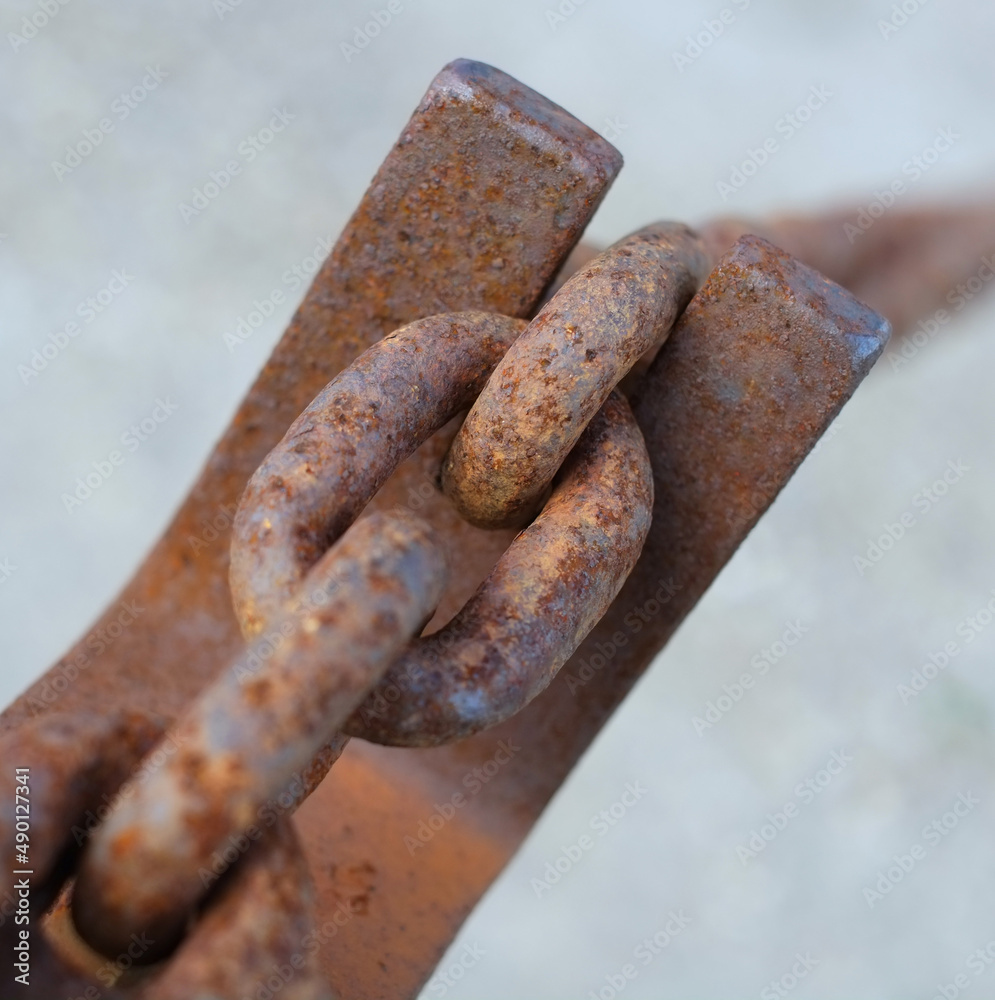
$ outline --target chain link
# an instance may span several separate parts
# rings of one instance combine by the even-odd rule
[[[644,548],[654,504],[654,483],[641,428],[617,385],[655,353],[705,277],[710,257],[699,237],[679,223],[658,223],[623,239],[569,280],[530,323],[491,312],[451,312],[419,319],[377,342],[322,390],[250,479],[236,514],[230,565],[231,596],[247,646],[171,726],[143,714],[109,711],[100,720],[49,715],[0,739],[0,756],[47,760],[38,869],[62,879],[72,860],[63,832],[103,789],[119,790],[76,840],[84,849],[71,899],[76,926],[106,956],[124,951],[138,933],[152,938],[141,961],[176,955],[141,996],[153,1000],[205,995],[249,995],[266,974],[272,956],[294,954],[307,930],[311,878],[287,816],[316,788],[353,736],[397,746],[434,746],[464,738],[514,716],[540,693],[612,604]],[[634,400],[656,459],[657,531],[626,591],[657,593],[660,565],[690,564],[681,606],[701,595],[693,574],[708,582],[828,420],[827,397],[836,409],[880,350],[886,332],[876,318],[773,249],[745,240],[685,314],[665,376]],[[471,409],[440,469],[440,481],[455,507],[472,525],[524,527],[462,609],[436,633],[421,635],[439,602],[447,576],[443,549],[429,525],[407,512],[362,516],[366,506],[404,458],[454,417]],[[757,409],[760,430],[770,425],[770,412],[809,407],[780,453],[761,433],[745,434],[781,463],[759,501],[736,520],[740,491],[756,490],[754,455],[744,467],[742,414],[723,408],[770,383],[778,405]],[[772,376],[743,332],[792,326],[831,341],[809,382]],[[592,136],[553,116],[549,122],[592,156],[587,194],[571,203],[583,215],[615,162]],[[683,452],[712,439],[731,467],[724,477],[702,477]],[[348,231],[365,253],[382,225],[381,185],[374,184],[369,227]],[[326,1000],[321,975],[310,965],[288,991],[301,1000]],[[239,868],[191,924],[199,903],[218,880],[218,857]],[[515,278],[522,301],[534,302],[546,274],[529,293],[524,238]],[[411,239],[406,215],[397,254],[379,262],[386,273],[404,267]],[[570,240],[557,208],[554,249],[540,252],[558,261]],[[413,284],[412,300],[447,307],[440,292]],[[389,312],[358,295],[355,322]],[[279,415],[281,429],[321,381],[316,380]],[[476,252],[474,283],[493,270],[490,256]],[[277,822],[261,830],[255,821],[278,802]],[[748,379],[741,392],[728,380],[730,366]],[[601,625],[614,628],[621,596]],[[361,282],[376,283],[376,273],[366,266]],[[550,203],[569,200],[553,185]],[[720,553],[708,563],[697,550]]]
[[[443,465],[443,489],[468,521],[481,527],[517,526],[531,518],[563,461],[597,410],[639,359],[659,348],[708,273],[711,260],[699,236],[682,223],[662,222],[644,228],[618,242],[578,271],[548,302],[500,362],[460,430]]]
[[[199,876],[217,850],[251,824],[262,805],[322,751],[326,771],[344,747],[342,732],[393,745],[428,746],[459,740],[509,718],[542,691],[608,608],[637,561],[650,526],[653,476],[643,440],[625,398],[616,393],[588,403],[572,454],[542,512],[514,541],[463,609],[444,627],[428,637],[415,638],[438,604],[446,578],[442,551],[428,526],[412,515],[376,515],[352,524],[402,459],[474,401],[527,324],[498,314],[464,313],[429,317],[402,328],[375,345],[320,392],[250,479],[235,518],[230,576],[235,610],[250,644],[247,653],[198,697],[168,734],[180,748],[134,795],[119,801],[93,837],[80,869],[75,914],[93,944],[108,954],[125,946],[133,932],[149,933],[163,955],[174,947],[205,885]],[[652,331],[609,368],[614,383],[677,316],[676,302],[661,311],[652,300],[637,306],[638,295],[657,295],[655,284],[642,284],[619,300],[622,313],[645,316]],[[609,264],[642,247],[641,235],[600,257],[550,301],[539,317],[583,298]],[[614,301],[591,294],[605,315],[589,317],[590,335],[632,324],[617,320]],[[317,767],[302,799],[324,775]]]

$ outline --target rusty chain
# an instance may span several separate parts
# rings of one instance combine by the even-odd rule
[[[371,310],[355,287],[370,288],[372,233],[385,227],[385,185],[376,183],[332,256],[357,325],[403,318],[375,334],[336,330],[347,365],[328,364],[334,376],[308,405],[280,400],[294,422],[250,477],[235,516],[230,568],[231,597],[245,644],[228,643],[228,666],[179,712],[106,711],[98,720],[49,713],[0,737],[3,757],[53,760],[39,819],[49,903],[75,862],[62,833],[107,789],[118,789],[87,836],[70,902],[77,930],[102,955],[116,954],[138,933],[152,939],[141,963],[172,955],[142,999],[248,995],[266,976],[271,956],[298,956],[307,934],[311,879],[288,816],[317,788],[352,736],[399,747],[441,746],[505,722],[536,734],[534,701],[579,646],[618,626],[615,596],[656,594],[662,565],[686,567],[672,611],[646,632],[644,649],[617,667],[621,694],[749,529],[876,357],[888,333],[879,316],[761,240],[742,239],[711,271],[718,249],[680,223],[657,223],[620,241],[576,272],[529,322],[502,313],[526,314],[621,164],[613,150],[555,107],[488,67],[456,63],[439,75],[404,142],[431,141],[431,116],[447,122],[437,141],[453,144],[468,87],[500,97],[497,121],[508,122],[507,105],[546,131],[548,175],[533,187],[534,248],[500,225],[468,255],[469,271],[435,292],[416,277],[411,237],[444,187],[436,176],[413,186],[423,160],[394,150],[408,206],[397,212],[397,245],[380,267],[410,289],[410,302]],[[433,527],[406,509],[363,513],[399,463],[469,408],[450,448],[431,459],[452,506],[473,526],[522,528],[483,581],[448,622],[426,630],[446,586],[445,544]],[[605,706],[578,720],[561,699],[550,717],[581,746],[620,694],[601,693],[597,677],[588,698]],[[774,413],[795,419],[760,467],[740,443],[762,441]],[[284,996],[311,1000],[329,996],[317,969],[303,962]],[[471,210],[443,248],[450,274],[461,274],[460,244],[478,225]],[[681,336],[627,403],[628,374],[644,370],[677,324]],[[321,372],[321,339],[334,322],[330,308],[311,326],[309,363]],[[280,801],[279,821],[256,839],[244,833],[271,802]],[[211,859],[241,844],[234,872],[220,886]],[[812,338],[798,361],[780,327]],[[692,451],[714,452],[711,475],[698,477]],[[510,264],[504,285],[492,287],[494,259]],[[359,280],[349,276],[343,246],[357,257]],[[452,289],[478,282],[466,305]],[[78,981],[52,972],[62,990]],[[558,190],[563,163],[575,172]],[[468,118],[480,117],[479,95]]]
[[[624,238],[585,266],[548,302],[500,362],[464,422],[443,465],[444,490],[469,522],[488,528],[516,526],[529,519],[570,449],[612,390],[642,357],[658,349],[710,270],[710,258],[701,239],[685,225],[659,222]]]
[[[167,735],[180,749],[136,794],[121,800],[92,837],[81,866],[72,908],[90,945],[112,954],[141,932],[157,942],[149,957],[164,956],[174,947],[205,885],[199,876],[217,850],[247,827],[260,807],[320,752],[327,771],[345,745],[339,731],[392,745],[429,746],[461,739],[506,720],[541,692],[608,608],[637,561],[648,532],[653,499],[649,457],[627,401],[612,390],[642,355],[659,347],[704,275],[706,255],[699,239],[684,226],[663,224],[640,231],[595,259],[556,294],[531,324],[488,313],[444,314],[413,322],[373,346],[318,394],[249,481],[235,517],[230,576],[234,606],[249,644],[247,652],[201,695]],[[469,601],[449,623],[426,637],[415,638],[436,607],[444,584],[444,560],[428,526],[411,515],[381,515],[352,524],[401,461],[488,389],[510,352],[536,333],[547,356],[559,345],[566,356],[556,367],[560,381],[572,380],[576,405],[569,419],[523,420],[511,453],[542,492],[557,472],[562,473],[540,512],[513,542]],[[563,400],[542,360],[520,382],[522,394]],[[492,437],[502,436],[522,408],[514,397],[491,417]],[[460,483],[460,466],[447,460],[447,482]],[[476,424],[474,441],[488,443],[485,417]],[[320,767],[312,769],[312,788],[325,774]]]

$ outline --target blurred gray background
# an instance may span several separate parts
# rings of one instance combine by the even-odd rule
[[[584,1],[529,0],[488,3],[405,0],[377,37],[355,54],[341,49],[384,3],[238,0],[139,3],[69,0],[32,38],[13,39],[38,3],[5,0],[0,13],[4,169],[0,175],[0,603],[4,704],[47,667],[111,600],[163,528],[304,292],[287,275],[340,229],[437,69],[459,55],[491,62],[549,96],[616,143],[627,163],[588,234],[604,244],[657,217],[685,219],[866,204],[945,128],[959,137],[902,196],[902,205],[991,194],[995,163],[992,110],[995,7],[987,0],[926,2],[885,38],[878,21],[893,16],[892,1],[812,3],[795,0]],[[884,360],[607,729],[463,931],[424,996],[460,998],[712,998],[920,998],[995,995],[993,711],[995,628],[983,608],[995,592],[995,466],[993,460],[995,296],[966,307],[899,371]],[[634,781],[648,791],[552,890],[536,895],[533,882]],[[802,636],[712,728],[698,732],[693,720],[791,626]],[[67,507],[63,497],[159,406],[160,418],[84,503]],[[784,140],[756,176],[724,200],[717,183],[770,135]],[[244,168],[200,215],[184,220],[178,206],[231,158]],[[916,519],[899,543],[861,574],[853,559],[906,511]],[[246,341],[229,351],[223,336],[277,289],[284,298]],[[790,139],[776,127],[815,87],[832,95]],[[957,655],[914,697],[898,689],[949,642]],[[754,858],[739,850],[789,803],[791,818]],[[278,112],[288,124],[250,160],[239,148]],[[734,18],[693,60],[686,45],[727,7]],[[66,153],[104,118],[114,126],[78,165]],[[27,376],[33,356],[74,319],[80,331]],[[893,868],[889,893],[868,896],[898,857],[911,869]],[[951,468],[943,496],[921,492]],[[670,911],[681,915],[681,933],[666,941]],[[835,751],[847,766],[819,775]],[[130,108],[119,95],[146,86]]]

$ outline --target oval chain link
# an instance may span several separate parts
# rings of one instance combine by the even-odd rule
[[[180,748],[135,794],[119,800],[92,837],[80,867],[73,911],[93,946],[112,954],[136,932],[148,933],[163,954],[173,948],[204,889],[203,872],[216,852],[250,825],[261,807],[303,769],[296,800],[301,802],[338,758],[349,734],[392,745],[432,746],[467,737],[515,714],[545,688],[614,599],[637,560],[650,527],[653,477],[642,436],[625,399],[612,389],[640,357],[663,340],[694,290],[707,263],[696,237],[682,225],[660,224],[634,234],[594,260],[552,298],[532,324],[491,313],[442,314],[416,321],[379,341],[321,391],[249,480],[235,519],[230,577],[234,608],[249,644],[246,654],[202,693],[167,734]],[[541,512],[517,537],[461,611],[438,632],[416,639],[437,606],[445,580],[444,560],[429,527],[411,515],[375,515],[353,523],[397,466],[432,434],[469,406],[475,423],[460,433],[445,466],[446,484],[465,514],[467,496],[505,513],[470,519],[506,521],[534,508],[540,492],[549,496]],[[546,410],[504,390],[508,377]],[[515,463],[496,460],[508,447],[514,425]],[[507,491],[508,470],[523,489]]]

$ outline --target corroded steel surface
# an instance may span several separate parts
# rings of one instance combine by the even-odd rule
[[[118,789],[126,782],[134,784],[142,780],[146,772],[138,763],[161,736],[165,724],[137,711],[109,712],[102,715],[56,714],[31,720],[17,731],[0,735],[0,857],[11,860],[15,854],[15,769],[20,761],[39,764],[29,783],[30,867],[43,889],[36,892],[35,902],[40,905],[52,899],[59,887],[48,877],[66,868],[120,795]],[[12,886],[11,865],[6,863],[0,869],[0,905],[8,901]],[[1,915],[10,917],[5,908]]]
[[[219,879],[211,903],[167,964],[138,969],[155,942],[147,935],[134,935],[123,950],[105,956],[92,951],[78,937],[69,917],[71,890],[63,893],[44,920],[46,933],[40,934],[34,925],[31,940],[31,970],[29,987],[18,986],[16,995],[49,1000],[178,1000],[257,997],[266,990],[294,1000],[334,1000],[317,960],[312,914],[315,889],[293,827],[283,819],[269,826],[238,858],[238,878]],[[9,941],[0,926],[0,938],[6,947]]]
[[[194,701],[164,739],[176,748],[130,795],[120,797],[111,813],[90,838],[79,869],[73,909],[77,927],[91,945],[109,955],[125,949],[133,934],[147,934],[154,942],[144,960],[161,958],[176,945],[195,902],[210,884],[211,860],[229,847],[246,847],[261,834],[264,812],[333,737],[364,696],[435,609],[445,582],[446,568],[430,528],[411,514],[376,514],[350,529],[310,570],[302,585],[299,604],[270,619],[254,643]]]
[[[83,640],[2,715],[3,729],[52,708],[100,712],[102,704],[134,701],[173,715],[240,646],[240,637],[232,624],[227,579],[230,516],[249,477],[316,393],[366,348],[400,326],[433,312],[478,309],[526,317],[589,221],[622,163],[615,148],[560,108],[496,69],[461,59],[440,72],[373,181],[284,335],[161,542],[125,592],[142,609],[138,620],[96,657]],[[70,673],[75,678],[64,691],[47,694],[46,683]],[[167,651],[152,643],[153,635],[174,632],[175,644]],[[97,626],[115,621],[117,604]]]
[[[538,517],[516,537],[475,594],[445,628],[415,641],[385,675],[347,725],[348,733],[395,746],[429,747],[461,739],[491,727],[519,711],[541,692],[607,609],[635,564],[650,527],[652,475],[642,436],[624,397],[614,392],[596,414],[567,461],[554,491]]]
[[[636,393],[633,406],[654,463],[654,520],[640,560],[610,609],[543,694],[507,723],[452,747],[421,751],[417,763],[395,752],[357,742],[351,770],[338,765],[297,815],[306,837],[322,831],[351,864],[368,855],[349,818],[328,826],[333,804],[371,810],[365,790],[376,777],[378,794],[369,824],[378,831],[377,892],[365,918],[350,921],[328,946],[332,984],[350,985],[333,970],[364,945],[374,910],[395,930],[382,940],[378,955],[394,972],[378,981],[375,996],[412,997],[431,975],[433,964],[608,717],[714,579],[864,377],[887,339],[887,323],[839,288],[762,241],[747,239],[720,263],[679,322]],[[500,745],[516,749],[513,756],[443,829],[412,852],[411,840],[434,806],[465,787],[464,780],[492,762]],[[419,934],[399,931],[414,915],[419,919]],[[335,881],[318,877],[319,891],[335,892]]]
[[[647,579],[647,567],[666,568],[676,590],[659,622],[648,623],[638,642],[659,642],[670,633],[665,620],[690,609],[881,354],[890,332],[887,322],[840,287],[763,240],[750,236],[742,238],[721,260],[678,324],[674,343],[659,356],[635,394],[632,404],[654,460],[655,524],[639,567],[628,585],[636,602],[659,577],[655,568]]]
[[[655,519],[643,554],[615,602],[547,689],[512,720],[453,746],[407,752],[356,741],[295,817],[308,862],[305,869],[293,840],[274,831],[227,872],[167,969],[128,993],[144,1000],[169,1000],[184,995],[251,996],[274,966],[291,970],[281,995],[316,1000],[326,994],[307,959],[317,953],[328,979],[344,997],[413,997],[469,911],[505,863],[606,718],[713,579],[865,374],[887,337],[886,323],[847,294],[761,240],[745,239],[722,260],[631,397],[653,459]],[[339,246],[181,514],[125,596],[141,604],[142,614],[101,659],[76,668],[79,677],[54,699],[63,711],[107,712],[112,705],[148,705],[169,719],[242,647],[224,592],[224,538],[204,544],[204,526],[228,509],[247,477],[316,390],[355,356],[360,343],[436,308],[496,308],[467,275],[486,282],[487,272],[456,257],[485,259],[508,235],[498,224],[492,243],[472,197],[449,206],[477,240],[457,251],[431,287],[425,253],[401,254],[411,231],[393,229],[393,210],[380,212],[376,185]],[[440,531],[458,573],[437,614],[444,621],[487,574],[509,535],[467,529],[433,486],[449,439],[434,437],[388,481],[375,505],[414,504]],[[478,772],[489,780],[434,838],[416,842],[413,836],[440,800]],[[78,977],[57,967],[44,943],[40,965],[45,998],[80,991]],[[533,210],[549,222],[538,230],[540,258],[563,252],[565,242],[547,211],[553,202],[531,190]],[[4,715],[5,728],[52,707],[41,686]],[[399,192],[401,215],[424,195],[444,197],[448,183],[421,187],[408,179]],[[53,763],[14,739],[10,753],[47,778]],[[435,111],[444,118],[476,84],[440,89]],[[531,283],[511,311],[525,315],[542,290],[535,273],[521,273]],[[578,152],[568,152],[554,169],[532,145],[533,170],[549,169],[550,186]],[[490,113],[484,99],[467,101],[453,113],[465,123]],[[315,878],[319,904],[315,926],[308,923],[308,872]],[[383,266],[370,259],[374,251],[349,241],[387,242]],[[413,156],[399,167],[431,177],[436,168]],[[513,193],[507,192],[508,224],[520,225]],[[509,128],[505,105],[487,127]],[[398,300],[414,314],[384,317]],[[62,676],[69,658],[50,672],[48,681]],[[524,135],[544,124],[535,114]],[[500,159],[503,146],[495,142],[487,151]],[[485,290],[500,299],[501,280]],[[456,301],[426,304],[441,293]],[[94,786],[78,802],[94,801]]]
[[[51,670],[1,715],[0,730],[9,731],[51,711],[102,717],[120,707],[151,710],[168,722],[244,648],[227,587],[230,526],[239,496],[252,473],[315,394],[368,346],[405,323],[434,312],[480,309],[527,317],[596,208],[622,163],[618,151],[567,113],[503,73],[481,64],[461,61],[448,66],[434,82],[373,181],[283,337],[169,528],[120,598],[138,611],[122,632],[118,601]],[[451,926],[447,902],[433,904],[408,942],[426,939],[425,951],[397,962],[384,961],[381,874],[369,857],[352,859],[327,833],[344,804],[339,802],[306,846],[311,870],[322,883],[317,902],[318,951],[326,974],[351,995],[406,994]],[[467,599],[507,545],[508,533],[482,533],[464,524],[431,485],[450,437],[444,434],[428,442],[386,485],[376,504],[383,509],[414,503],[439,531],[457,574],[439,610],[445,620]],[[13,738],[10,761],[32,769],[43,789],[53,762]],[[49,976],[24,993],[48,999],[64,987],[70,996],[78,981],[49,962]],[[345,957],[332,954],[347,935],[340,922],[346,906],[349,927],[361,923],[373,931],[361,946],[351,944]],[[391,780],[369,773],[359,799],[369,805],[373,786],[385,802],[392,798]],[[375,857],[377,842],[391,835],[375,825],[362,833],[363,851]],[[93,638],[110,625],[116,629],[114,642],[95,652]],[[85,796],[91,809],[118,789],[112,783]],[[357,775],[358,757],[347,752],[337,769]],[[480,842],[477,854],[484,869],[495,870],[488,845]],[[0,924],[0,944],[7,950],[12,923]],[[443,896],[450,877],[437,870],[433,876]],[[36,879],[35,900],[47,899],[49,887]],[[365,821],[358,818],[346,836],[353,837]]]
[[[918,321],[933,318],[937,310],[947,310],[948,319],[991,282],[985,279],[995,268],[995,206],[990,201],[976,205],[926,207],[904,211],[891,210],[880,217],[861,220],[859,210],[841,210],[817,216],[777,216],[762,220],[718,219],[701,228],[702,236],[717,259],[743,234],[752,233],[769,240],[844,287],[888,319],[898,335],[912,328]],[[897,335],[891,344],[898,345]]]
[[[580,269],[544,307],[502,360],[462,426],[443,465],[443,488],[466,519],[482,527],[518,526],[535,513],[555,473],[595,412],[639,358],[661,343],[708,273],[711,261],[699,237],[682,223],[656,223],[626,237]]]
[[[313,931],[314,887],[291,823],[283,821],[266,831],[239,861],[238,878],[223,883],[194,930],[163,969],[142,988],[133,1000],[229,1000],[255,1000],[260,997],[278,997],[282,1000],[336,1000],[316,960],[317,949]]]
[[[523,321],[491,313],[471,312],[427,317],[395,331],[369,349],[324,388],[304,410],[249,481],[234,519],[230,578],[234,606],[246,637],[255,636],[283,610],[315,563],[367,505],[403,459],[474,401],[500,359],[527,324]]]
[[[634,394],[632,405],[652,456],[654,479],[654,519],[643,553],[615,602],[543,696],[491,735],[523,744],[522,761],[544,760],[543,781],[533,780],[531,810],[537,813],[609,714],[715,578],[872,366],[888,338],[888,323],[842,289],[759,238],[745,237],[721,260],[683,316]],[[495,781],[515,783],[521,777],[503,773]]]
[[[515,540],[468,603],[443,628],[412,644],[346,726],[347,733],[394,745],[431,746],[462,738],[505,720],[542,690],[611,602],[637,558],[649,526],[651,497],[649,461],[627,405],[620,397],[610,402],[579,448],[542,515]],[[235,517],[231,575],[234,603],[245,633],[250,636],[271,625],[323,551],[361,511],[402,459],[475,399],[496,365],[526,324],[490,313],[441,314],[410,324],[375,345],[317,395],[251,479]]]

